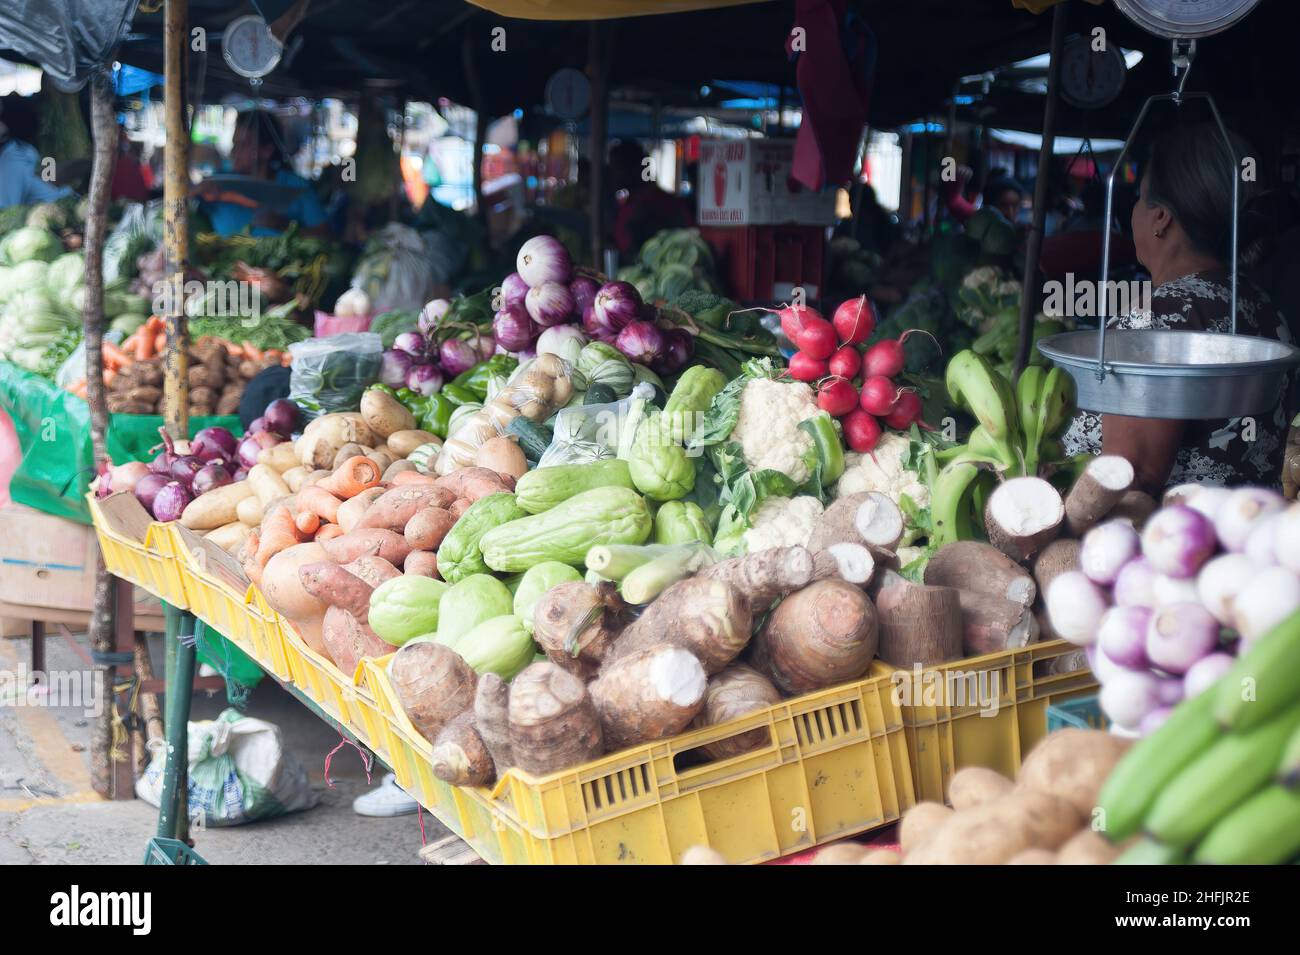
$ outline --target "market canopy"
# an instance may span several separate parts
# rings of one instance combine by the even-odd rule
[[[8,50],[40,66],[58,87],[66,91],[80,89],[95,70],[106,62],[125,35],[135,13],[138,0],[8,0],[0,9],[0,50]]]

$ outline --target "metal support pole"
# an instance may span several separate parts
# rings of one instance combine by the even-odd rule
[[[1047,91],[1041,143],[1035,184],[1032,226],[1027,241],[1015,369],[1017,377],[1029,362],[1032,343],[1033,326],[1038,296],[1033,292],[1037,289],[1040,255],[1045,223],[1049,173],[1054,147],[1057,107],[1059,99],[1060,60],[1065,36],[1068,3],[1063,2],[1054,7]]]
[[[186,840],[188,833],[188,729],[196,655],[194,646],[181,640],[181,634],[188,627],[192,636],[194,618],[165,603],[166,625],[165,643],[166,657],[166,717],[165,722],[167,753],[157,832],[158,837]]]
[[[166,0],[164,23],[164,106],[166,137],[164,160],[164,227],[163,238],[167,278],[173,283],[166,316],[167,348],[164,363],[164,418],[167,429],[175,440],[188,438],[188,339],[183,290],[188,257],[188,209],[189,187],[188,164],[189,130],[186,111],[186,52],[188,48],[188,0]]]

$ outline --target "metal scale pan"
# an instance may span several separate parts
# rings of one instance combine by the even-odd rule
[[[1078,408],[1096,412],[1164,419],[1224,418],[1263,412],[1275,406],[1285,388],[1290,370],[1300,363],[1300,350],[1279,341],[1236,334],[1238,291],[1238,178],[1235,167],[1232,173],[1231,286],[1232,334],[1159,330],[1106,330],[1109,295],[1099,294],[1099,330],[1066,333],[1045,338],[1037,344],[1041,353],[1069,373],[1076,383]],[[1228,135],[1212,96],[1183,91],[1194,55],[1196,38],[1224,30],[1255,8],[1259,0],[1197,0],[1172,4],[1167,0],[1115,0],[1120,9],[1143,28],[1173,41],[1175,71],[1183,71],[1175,92],[1148,97],[1106,180],[1105,223],[1111,223],[1115,176],[1154,103],[1168,101],[1178,106],[1191,99],[1205,99],[1221,136],[1232,151]],[[1107,230],[1103,237],[1102,290],[1108,289],[1111,233]]]

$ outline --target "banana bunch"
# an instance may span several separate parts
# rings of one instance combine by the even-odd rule
[[[931,543],[943,544],[976,536],[984,502],[998,475],[1004,477],[1037,476],[1041,465],[1060,463],[1063,457],[1058,439],[1068,426],[1073,404],[1073,381],[1062,369],[1028,366],[1015,386],[995,369],[987,358],[969,349],[957,353],[949,362],[944,382],[952,401],[978,421],[964,444],[936,451],[937,462],[943,466],[931,486],[934,533]]]
[[[1118,861],[1145,864],[1184,862],[1227,864],[1277,864],[1300,859],[1300,613],[1296,613],[1258,640],[1214,686],[1180,704],[1158,730],[1138,743],[1116,767],[1099,794],[1100,822],[1111,841],[1120,843],[1141,830],[1149,836]]]

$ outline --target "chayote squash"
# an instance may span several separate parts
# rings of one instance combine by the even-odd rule
[[[448,589],[448,585],[442,581],[423,576],[403,575],[386,581],[373,591],[370,601],[369,626],[383,640],[395,646],[400,646],[418,636],[432,632],[438,628],[441,598]]]
[[[458,650],[458,642],[461,637],[486,620],[512,613],[513,600],[508,588],[499,580],[487,574],[474,574],[466,577],[446,590],[440,603],[439,619],[436,632],[436,641]]]
[[[695,365],[685,370],[679,378],[664,407],[663,415],[666,428],[673,440],[685,444],[701,422],[713,399],[727,383],[726,377],[716,369],[701,365]]]
[[[534,566],[524,573],[514,594],[513,612],[522,620],[525,627],[531,634],[533,630],[533,614],[536,603],[549,589],[561,583],[581,581],[583,576],[573,567],[557,561],[545,561]]]
[[[685,497],[694,487],[696,472],[695,464],[681,444],[674,440],[661,412],[650,414],[641,422],[627,459],[632,480],[637,490],[652,500],[663,502]]]
[[[585,464],[554,465],[529,471],[517,480],[515,491],[516,502],[525,511],[531,514],[541,513],[582,492],[600,487],[619,486],[631,489],[633,485],[628,463],[616,458]]]
[[[670,501],[661,505],[655,516],[654,531],[654,540],[656,544],[674,545],[698,541],[710,546],[713,542],[712,530],[702,509],[695,502]]]
[[[452,647],[477,674],[494,673],[508,682],[532,662],[538,648],[520,618],[512,613],[487,619],[459,637]]]
[[[544,561],[556,561],[577,567],[583,565],[585,556],[590,547],[601,544],[644,543],[651,534],[653,523],[647,503],[634,491],[626,487],[608,486],[582,492],[542,513],[521,518],[496,527],[484,534],[480,542],[483,561],[493,570],[510,573],[527,570]]]
[[[514,494],[502,492],[483,497],[473,503],[458,520],[444,539],[437,551],[438,571],[446,582],[453,584],[472,574],[488,572],[488,567],[483,561],[480,549],[480,538],[489,530],[524,516],[526,512],[519,507]]]

